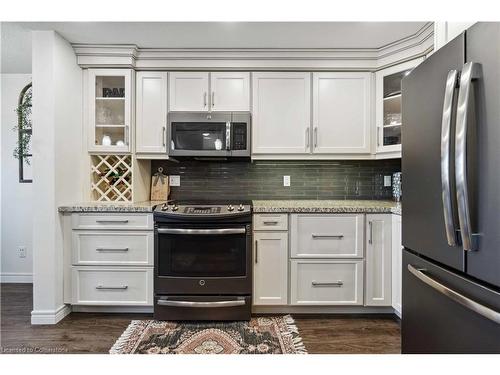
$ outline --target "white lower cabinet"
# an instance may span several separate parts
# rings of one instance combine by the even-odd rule
[[[364,221],[364,214],[292,214],[290,222],[291,234],[291,258],[363,258]]]
[[[367,226],[365,260],[366,265],[365,288],[365,306],[391,306],[392,302],[391,291],[392,275],[391,277],[392,268],[391,257],[392,249],[391,226],[391,214],[366,214],[366,220]]]
[[[65,274],[65,302],[75,305],[100,306],[153,306],[153,252],[154,246],[153,217],[152,213],[104,212],[95,213],[73,213],[71,219],[71,226],[68,230],[70,253],[67,272]]]
[[[253,278],[254,282],[253,297],[253,305],[286,305],[288,301],[288,234],[287,232],[254,232],[254,273]]]
[[[152,305],[153,297],[153,268],[120,268],[74,267],[72,271],[72,293],[74,305],[124,305],[145,306]]]
[[[399,317],[401,317],[402,309],[402,304],[401,300],[402,292],[402,241],[401,224],[402,226],[401,216],[394,214],[392,217],[392,306]]]
[[[363,305],[363,261],[333,260],[326,261],[302,260],[291,260],[291,305]]]

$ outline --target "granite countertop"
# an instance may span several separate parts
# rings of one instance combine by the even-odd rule
[[[369,200],[253,200],[253,212],[256,213],[392,213],[401,215],[401,204],[391,201]],[[165,203],[162,201],[143,201],[145,202],[126,203],[83,202],[65,206],[58,207],[59,212],[65,213],[74,212],[152,212],[155,205]]]
[[[253,209],[254,213],[392,213],[401,215],[401,204],[391,201],[369,200],[253,200]]]
[[[58,211],[63,213],[72,212],[152,212],[155,205],[160,204],[165,202],[163,201],[142,201],[144,202],[126,203],[119,203],[89,202],[76,203],[76,204],[64,206],[59,206]]]

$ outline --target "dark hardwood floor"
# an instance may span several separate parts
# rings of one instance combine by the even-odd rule
[[[30,315],[32,308],[32,284],[1,284],[1,310],[0,353],[32,352],[39,353],[107,353],[109,349],[133,319],[151,319],[151,314],[122,314],[72,313],[56,325],[43,325],[31,326]],[[400,329],[398,321],[390,316],[376,316],[362,317],[358,316],[340,317],[331,315],[311,316],[294,316],[305,346],[309,353],[347,354],[352,353],[400,353]]]

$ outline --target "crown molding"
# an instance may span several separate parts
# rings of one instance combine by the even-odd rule
[[[405,61],[426,55],[433,47],[433,22],[424,25],[419,31],[414,34],[378,48],[296,48],[190,48],[186,49],[160,48],[141,48],[135,45],[107,45],[73,44],[78,64],[83,68],[111,67],[116,68],[130,68],[138,70],[362,70],[375,71]]]

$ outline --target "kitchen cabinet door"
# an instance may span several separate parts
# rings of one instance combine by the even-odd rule
[[[210,103],[212,111],[250,111],[250,74],[246,72],[213,72],[211,75],[211,88]]]
[[[336,72],[332,73],[313,73],[313,153],[370,153],[371,149],[370,135],[371,123],[371,86],[372,74],[364,72]]]
[[[288,236],[288,232],[254,232],[254,271],[253,278],[254,282],[253,301],[253,305],[286,305],[288,300]]]
[[[391,214],[370,214],[365,216],[367,224],[365,262],[366,262],[365,295],[365,306],[391,306],[392,302],[391,292],[392,274],[391,275],[392,268],[391,257],[392,249],[391,226]]]
[[[392,306],[397,314],[401,319],[402,306],[401,302],[402,282],[402,252],[403,250],[401,232],[401,215],[392,215]]]
[[[172,72],[168,74],[170,79],[169,86],[169,91],[170,111],[209,111],[209,72]]]
[[[167,104],[167,72],[138,72],[136,76],[137,85],[136,96],[136,152],[153,154],[157,153],[166,154],[166,149]]]
[[[89,69],[87,74],[88,80],[86,100],[87,114],[86,118],[88,139],[88,150],[91,152],[130,152],[130,143],[133,95],[130,94],[133,87],[132,70],[128,69]]]
[[[253,139],[252,150],[253,154],[310,154],[311,126],[310,113],[311,109],[310,96],[310,73],[296,72],[259,72],[253,74]]]

